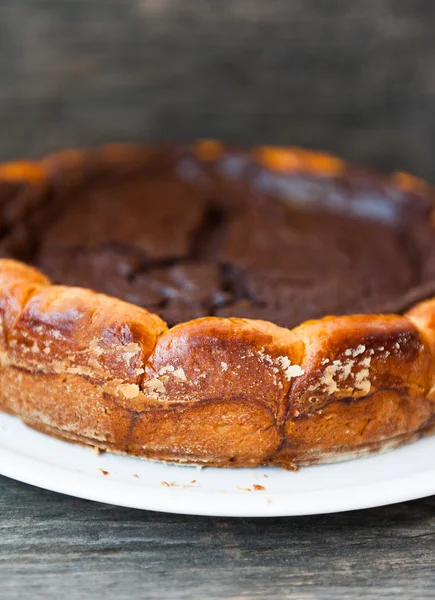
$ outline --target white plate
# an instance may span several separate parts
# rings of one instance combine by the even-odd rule
[[[222,516],[284,516],[328,513],[379,506],[427,496],[435,493],[435,437],[425,439],[385,454],[336,464],[305,468],[295,473],[276,468],[238,469],[197,468],[167,465],[106,453],[98,455],[91,449],[57,440],[27,428],[16,418],[0,413],[0,474],[43,488],[70,495],[111,504],[144,509],[185,514]]]

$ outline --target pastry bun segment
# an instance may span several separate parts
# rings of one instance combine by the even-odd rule
[[[308,464],[340,460],[343,454],[357,455],[394,447],[417,437],[417,433],[429,427],[435,413],[435,405],[429,397],[430,381],[432,375],[431,352],[424,330],[420,330],[406,317],[395,315],[354,315],[341,317],[327,317],[317,321],[306,322],[293,331],[303,340],[306,348],[302,365],[305,373],[296,380],[292,388],[283,444],[275,460],[285,463]]]
[[[359,315],[326,318],[305,323],[291,331],[263,321],[209,317],[183,323],[169,330],[159,317],[139,307],[86,289],[52,285],[39,271],[14,260],[0,258],[0,408],[19,416],[28,425],[64,439],[85,443],[104,449],[163,461],[223,466],[277,465],[292,469],[305,464],[329,462],[393,447],[430,432],[435,421],[435,364],[435,299],[416,306],[406,315]]]

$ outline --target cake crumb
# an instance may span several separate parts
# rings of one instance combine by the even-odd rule
[[[139,475],[137,474],[133,474],[134,479],[135,478],[139,478]]]
[[[273,362],[272,357],[265,353],[265,348],[263,347],[261,347],[259,351],[258,349],[258,354],[262,363],[268,365],[272,366],[273,364]]]
[[[185,373],[182,367],[178,367],[173,373],[174,377],[183,381],[187,381],[187,378]]]
[[[300,365],[292,364],[290,360],[287,356],[280,356],[276,359],[276,363],[283,369],[285,377],[289,380],[293,378],[298,377],[304,374],[304,369]]]
[[[236,485],[237,490],[242,491],[249,492],[253,491],[249,488],[245,488],[237,486]]]
[[[291,363],[290,359],[286,356],[279,356],[276,360],[276,361],[285,371],[291,364]]]
[[[267,504],[271,504],[272,502],[272,500],[269,496],[267,499]]]
[[[126,365],[130,367],[130,360],[141,353],[141,348],[139,344],[134,342],[132,342],[123,347],[121,345],[122,351],[123,349],[122,355]]]
[[[171,373],[175,371],[175,367],[171,365],[166,365],[159,369],[158,376],[161,376],[167,373]]]
[[[337,372],[337,365],[331,365],[326,368],[320,381],[320,385],[326,388],[327,393],[332,394],[338,390],[338,386],[334,378]],[[318,385],[314,386],[310,386],[314,388],[312,389],[317,389]]]
[[[263,486],[258,484],[253,484],[253,489],[256,491],[264,491],[267,489]]]
[[[354,349],[347,349],[344,354],[347,356],[351,356],[356,357],[364,352],[366,349],[365,345],[361,344]]]
[[[124,397],[124,398],[128,399],[132,399],[136,397],[140,394],[140,389],[138,385],[136,384],[131,384],[125,383],[120,385],[119,384],[118,389]]]
[[[335,366],[337,362],[337,367],[339,371],[339,379],[341,380],[345,380],[348,378],[352,371],[355,361],[350,359],[344,363],[340,363],[340,361],[333,361]]]
[[[356,375],[355,380],[355,388],[361,391],[366,395],[370,392],[371,387],[371,383],[369,379],[369,368],[364,368]]]
[[[146,392],[150,397],[159,399],[166,394],[166,390],[164,384],[158,378],[154,378],[149,380],[144,383],[144,387],[146,388]]]
[[[173,375],[174,377],[183,381],[187,381],[187,377],[182,367],[178,367],[177,369],[172,365],[166,365],[161,367],[157,375],[157,381],[160,377],[165,376],[164,380],[166,380],[169,374]]]
[[[360,366],[369,367],[371,364],[371,358],[369,357],[365,357],[367,358],[362,359],[360,363],[362,365]]]
[[[99,471],[105,476],[109,475],[109,472],[108,471],[101,468],[98,468]]]

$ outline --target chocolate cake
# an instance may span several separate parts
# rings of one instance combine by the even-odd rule
[[[247,152],[223,147],[215,142],[200,142],[193,146],[111,146],[95,151],[68,151],[39,161],[0,165],[0,348],[0,407],[21,417],[27,424],[54,435],[119,452],[168,461],[233,466],[272,464],[293,468],[301,464],[335,460],[399,445],[431,431],[434,411],[432,396],[432,330],[435,326],[435,301],[422,302],[435,294],[435,238],[432,191],[424,182],[403,173],[387,176],[347,165],[335,157],[301,150],[262,147]]]

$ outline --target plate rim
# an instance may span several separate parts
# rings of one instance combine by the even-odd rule
[[[249,493],[249,503],[247,499],[247,492],[228,490],[222,493],[208,491],[199,487],[185,488],[178,486],[172,487],[138,486],[135,481],[128,482],[95,475],[28,456],[25,452],[14,451],[0,444],[0,475],[47,490],[82,499],[130,508],[177,514],[219,517],[288,517],[335,513],[379,507],[422,498],[435,494],[435,468],[401,476],[385,481],[324,490],[296,491],[292,494],[267,490]],[[57,443],[82,450],[80,446],[56,439]],[[171,469],[180,469],[184,471],[186,467],[171,465]],[[133,457],[119,456],[123,460],[129,461]],[[44,435],[29,428],[29,432]],[[366,459],[358,457],[355,462]],[[26,431],[26,426],[18,420]]]

